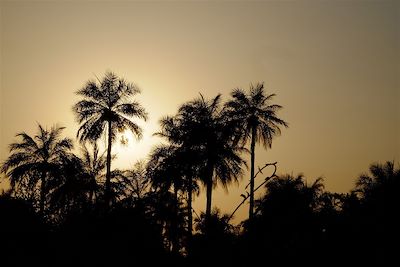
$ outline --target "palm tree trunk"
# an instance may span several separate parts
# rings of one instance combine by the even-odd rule
[[[188,204],[187,202],[188,208],[188,230],[189,240],[190,240],[192,236],[193,224],[192,204],[192,176],[189,176],[188,179],[188,184],[189,182],[188,189]]]
[[[40,196],[39,211],[41,216],[45,215],[44,214],[45,198],[45,182],[46,172],[43,172],[41,176],[41,183]]]
[[[171,226],[172,230],[171,228],[172,249],[173,254],[174,253],[178,253],[179,252],[178,245],[178,208],[179,210],[178,203],[178,190],[176,186],[174,184],[174,205],[173,218]]]
[[[188,255],[191,256],[192,251],[193,223],[193,215],[192,208],[193,194],[192,196],[193,188],[193,178],[190,174],[187,177],[187,192],[188,196],[187,201],[188,223],[187,232],[187,241],[186,246]]]
[[[213,168],[212,164],[209,164],[207,173],[206,182],[206,214],[205,218],[206,232],[208,232],[209,224],[211,217],[212,197],[213,176]]]
[[[253,219],[254,213],[254,173],[255,151],[256,131],[256,127],[253,126],[252,128],[251,143],[251,149],[250,147],[251,153],[251,165],[250,184],[250,199],[249,214],[249,218],[250,220]]]
[[[112,140],[112,136],[111,121],[108,121],[108,146],[107,150],[106,167],[106,174],[105,193],[105,202],[106,208],[108,208],[110,203],[111,195],[111,156]]]

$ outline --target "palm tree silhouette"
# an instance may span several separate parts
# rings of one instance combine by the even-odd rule
[[[381,164],[375,163],[370,166],[370,175],[366,174],[363,174],[357,179],[356,184],[355,192],[359,194],[362,198],[368,201],[371,200],[375,200],[379,198],[387,198],[389,193],[395,193],[391,190],[397,190],[398,185],[400,180],[400,169],[396,169],[393,162],[386,162],[385,164]]]
[[[19,142],[10,144],[10,150],[11,154],[6,161],[4,161],[1,168],[1,172],[5,173],[10,179],[12,190],[18,190],[19,185],[27,185],[32,192],[39,183],[40,185],[39,211],[41,215],[44,215],[44,211],[46,199],[46,195],[48,191],[47,183],[49,178],[54,178],[59,172],[60,161],[61,157],[66,156],[73,146],[71,139],[59,137],[64,127],[53,126],[49,132],[38,123],[38,132],[33,138],[24,132],[15,135],[23,139]]]
[[[180,188],[184,194],[186,190],[187,196],[188,229],[189,240],[191,238],[193,227],[193,213],[192,209],[193,193],[198,193],[198,184],[196,179],[199,175],[199,163],[201,160],[198,149],[191,141],[189,136],[191,130],[187,126],[191,119],[187,117],[183,117],[181,113],[173,117],[166,117],[160,120],[161,131],[154,134],[165,138],[171,144],[167,147],[163,148],[170,152],[170,156],[173,160],[168,163],[174,166],[179,162],[179,167],[174,171],[176,177],[181,180]],[[154,152],[158,150],[156,148]]]
[[[149,191],[150,181],[146,175],[146,167],[143,161],[139,161],[134,164],[133,168],[124,171],[124,182],[126,189],[128,192],[127,197],[135,201],[139,201],[143,199],[148,191]]]
[[[201,94],[200,97],[181,106],[178,113],[178,118],[180,118],[181,132],[185,133],[182,137],[182,142],[187,144],[197,152],[200,159],[197,164],[202,182],[206,187],[206,212],[205,219],[206,223],[210,221],[212,200],[212,189],[218,182],[226,189],[227,185],[241,177],[243,172],[242,165],[245,165],[245,161],[239,156],[243,149],[237,146],[232,140],[232,130],[226,122],[226,118],[222,112],[220,107],[221,95],[218,95],[210,100],[206,100]]]
[[[172,187],[173,193],[173,202],[171,218],[172,222],[168,230],[170,232],[171,246],[172,251],[177,252],[179,251],[179,236],[177,235],[178,231],[179,207],[180,203],[178,195],[180,191],[185,192],[185,186],[183,170],[181,167],[181,163],[179,160],[177,151],[178,147],[171,145],[161,145],[154,148],[150,155],[150,159],[147,166],[147,172],[150,178],[151,176],[152,187],[164,192],[168,192]]]
[[[179,162],[177,162],[176,153],[176,148],[172,145],[160,145],[155,147],[150,154],[150,159],[147,166],[147,172],[152,182],[152,187],[161,187],[167,190],[173,187],[174,195],[178,196],[177,195],[179,190],[183,189],[183,181]]]
[[[192,223],[192,212],[191,205],[193,192],[197,187],[196,177],[200,177],[206,187],[207,195],[206,218],[210,218],[211,210],[212,189],[219,182],[226,188],[229,183],[233,181],[237,181],[242,174],[241,166],[245,163],[239,155],[242,149],[234,144],[232,140],[232,131],[227,128],[227,124],[220,107],[220,94],[211,100],[206,100],[201,94],[200,98],[193,100],[182,105],[175,116],[162,118],[160,122],[161,126],[161,131],[155,134],[166,138],[170,145],[160,147],[153,151],[153,155],[157,154],[170,159],[161,161],[166,165],[169,173],[175,173],[169,177],[179,178],[177,181],[169,181],[174,183],[188,192],[188,200],[189,222],[188,229],[191,235]]]
[[[400,167],[395,167],[394,162],[387,162],[383,164],[375,163],[370,166],[368,174],[363,174],[357,179],[355,190],[352,192],[358,197],[358,203],[348,203],[354,206],[347,205],[352,215],[352,225],[357,230],[360,241],[356,250],[368,253],[369,257],[359,257],[361,261],[375,262],[386,266],[398,257],[398,246],[393,246],[397,241],[400,236],[399,223],[400,225],[399,212],[400,201],[398,192],[400,185]]]
[[[228,214],[222,214],[220,210],[218,208],[214,208],[212,211],[211,216],[211,220],[210,225],[212,226],[207,226],[206,222],[205,221],[205,214],[201,213],[199,217],[195,219],[196,226],[196,230],[200,232],[202,234],[209,234],[213,236],[223,235],[223,234],[235,232],[236,230],[234,226],[229,223],[230,217]],[[212,229],[212,233],[207,233],[208,227]]]
[[[201,266],[209,264],[210,260],[217,266],[239,266],[238,261],[238,253],[236,245],[239,241],[238,236],[240,226],[234,226],[229,223],[230,215],[221,213],[219,209],[214,207],[208,222],[206,222],[206,215],[202,212],[199,217],[195,219],[195,223],[196,233],[193,237],[193,246],[192,253],[189,258],[189,266]]]
[[[93,205],[98,196],[99,190],[101,186],[99,182],[105,177],[106,161],[105,153],[100,153],[96,141],[92,145],[92,150],[91,152],[87,146],[83,145],[81,149],[82,159],[82,165],[84,173],[89,177],[90,185],[89,200]]]
[[[134,122],[130,119],[136,117],[147,120],[147,113],[140,103],[131,99],[132,97],[140,92],[139,88],[121,78],[118,78],[113,72],[107,72],[101,81],[88,81],[84,87],[75,93],[85,98],[74,105],[73,110],[75,113],[78,121],[81,125],[78,131],[77,135],[81,141],[97,141],[107,130],[107,147],[106,170],[106,177],[104,197],[107,208],[110,203],[111,195],[111,155],[112,143],[115,139],[118,132],[122,132],[127,129],[131,130],[134,135],[139,139],[142,137],[142,129]]]
[[[57,179],[53,179],[49,185],[51,189],[50,197],[50,201],[53,211],[59,214],[59,217],[68,216],[70,212],[75,212],[79,210],[86,209],[93,207],[103,191],[101,181],[104,181],[105,173],[106,159],[104,153],[100,154],[96,143],[92,143],[92,149],[89,149],[86,145],[82,145],[79,156],[72,154],[67,155],[60,158],[60,171]],[[61,220],[64,218],[56,218]]]
[[[266,184],[267,191],[264,197],[257,202],[258,209],[263,213],[269,210],[272,210],[277,213],[291,211],[301,212],[305,210],[311,211],[317,208],[319,203],[319,197],[322,195],[324,187],[323,180],[320,176],[310,185],[307,184],[303,175],[300,174],[295,177],[291,175],[285,175],[273,180]]]
[[[61,156],[59,168],[60,168],[59,175],[48,182],[48,188],[51,190],[49,194],[50,196],[50,207],[54,215],[59,215],[57,216],[52,216],[57,220],[62,220],[64,216],[68,216],[70,212],[76,212],[88,208],[92,202],[92,197],[97,188],[97,184],[92,180],[92,176],[86,172],[82,159],[72,153],[70,154]]]
[[[262,142],[265,147],[271,147],[273,138],[281,133],[279,126],[288,127],[288,124],[283,120],[277,117],[276,112],[280,110],[282,106],[275,104],[270,104],[270,100],[276,95],[274,94],[266,95],[264,89],[264,83],[259,83],[254,86],[250,85],[250,90],[248,94],[243,90],[239,88],[232,91],[231,95],[233,99],[229,101],[225,104],[225,112],[229,118],[229,123],[236,127],[236,141],[240,141],[244,146],[250,138],[251,167],[250,180],[250,196],[249,219],[253,218],[254,210],[254,178],[255,146],[256,142]]]
[[[273,264],[292,264],[296,261],[302,261],[299,257],[311,249],[319,239],[321,222],[320,222],[316,212],[320,205],[320,197],[323,193],[323,185],[321,177],[313,183],[309,185],[301,174],[297,176],[287,175],[276,177],[265,184],[266,194],[256,201],[256,206],[254,217],[248,220],[244,223],[245,235],[248,239],[246,243],[248,254],[246,258],[252,263],[254,259],[259,259],[265,257],[264,253],[268,253],[268,259]],[[314,259],[306,259],[312,263]]]

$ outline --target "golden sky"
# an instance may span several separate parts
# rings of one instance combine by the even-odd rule
[[[158,121],[161,116],[175,113],[179,105],[198,96],[199,92],[208,97],[221,93],[226,101],[232,88],[240,87],[247,89],[252,82],[265,81],[268,92],[278,94],[274,101],[285,107],[279,115],[291,125],[274,141],[272,149],[267,151],[258,146],[256,153],[256,165],[278,161],[278,173],[303,173],[312,181],[319,176],[324,176],[327,190],[345,192],[353,187],[355,178],[373,162],[390,160],[400,162],[400,6],[398,1],[265,1],[153,2],[36,1],[16,2],[1,1],[0,8],[1,82],[0,107],[0,162],[8,156],[8,147],[17,132],[25,131],[33,135],[37,122],[49,127],[56,123],[67,127],[65,134],[74,138],[79,124],[75,122],[71,107],[78,99],[74,94],[85,82],[110,70],[137,84],[143,91],[138,98],[149,113],[151,119],[143,125],[145,131],[143,141],[130,141],[128,148],[117,145],[113,150],[120,155],[113,167],[128,168],[137,160],[145,158],[153,145],[160,141],[151,135],[158,129]],[[230,213],[240,201],[247,178],[247,174],[239,186],[231,185],[228,196],[223,190],[217,190],[213,198],[213,204]],[[195,202],[197,211],[204,210],[204,194]],[[237,222],[247,215],[247,206],[238,212]]]

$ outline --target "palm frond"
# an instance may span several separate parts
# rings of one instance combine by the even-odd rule
[[[138,125],[132,121],[124,117],[121,116],[117,119],[119,119],[116,123],[116,127],[119,132],[123,132],[125,129],[129,129],[135,136],[139,141],[142,138],[143,134],[143,129]]]
[[[132,117],[136,117],[144,120],[145,121],[147,120],[148,116],[147,112],[145,110],[138,102],[134,101],[133,101],[129,103],[124,103],[120,104],[115,107],[115,111],[125,116]]]
[[[33,151],[34,151],[38,149],[38,147],[36,143],[31,136],[24,132],[23,132],[16,134],[16,137],[20,137],[22,138],[22,142],[18,143],[13,143],[9,145],[10,152],[12,152],[16,150],[21,150],[28,151],[26,150]]]

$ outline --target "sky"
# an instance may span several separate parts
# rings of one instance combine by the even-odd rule
[[[322,175],[327,191],[348,192],[354,185],[356,177],[367,170],[372,162],[400,161],[400,3],[396,1],[164,1],[157,2],[111,1],[97,2],[93,1],[0,1],[0,162],[8,157],[8,144],[17,140],[14,134],[23,131],[34,135],[38,123],[48,127],[58,124],[66,127],[64,135],[75,138],[78,126],[71,107],[79,98],[73,93],[82,87],[87,80],[102,77],[108,69],[140,87],[142,92],[137,98],[146,109],[150,117],[146,123],[137,121],[144,129],[144,139],[137,141],[127,134],[128,146],[116,145],[112,150],[119,155],[112,167],[129,168],[138,160],[145,159],[152,147],[161,140],[151,135],[158,130],[158,121],[162,116],[175,114],[180,104],[198,97],[200,92],[209,99],[221,93],[226,101],[233,88],[248,89],[251,83],[264,82],[268,93],[276,93],[273,102],[285,107],[277,115],[289,123],[289,129],[283,129],[281,136],[274,139],[271,150],[258,146],[256,152],[256,166],[262,166],[268,162],[278,162],[278,174],[304,174],[310,183]],[[249,177],[247,170],[242,181],[229,187],[229,194],[218,188],[213,195],[213,205],[230,214],[240,201]],[[198,212],[205,209],[205,193],[196,198],[194,207]],[[246,205],[237,212],[235,223],[244,219],[248,212]],[[0,187],[6,187],[4,179]]]

